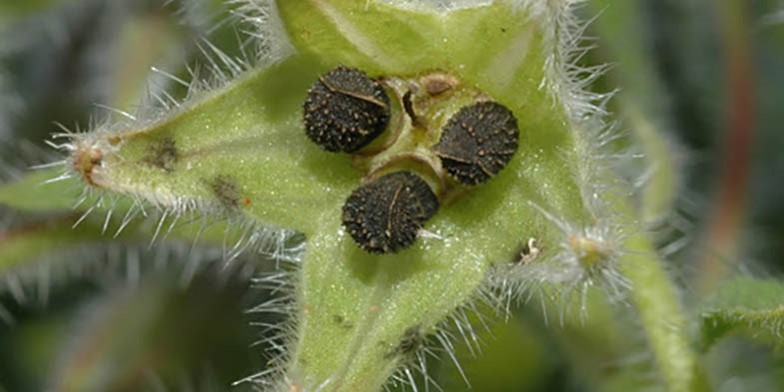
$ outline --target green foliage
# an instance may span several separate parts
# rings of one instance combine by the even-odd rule
[[[782,348],[784,327],[784,285],[774,280],[761,280],[749,278],[736,278],[722,285],[721,289],[710,298],[702,307],[701,313],[702,325],[701,331],[704,348],[709,348],[718,340],[729,334],[744,334],[771,344],[780,349]]]
[[[46,184],[46,182],[60,175],[57,170],[46,170],[33,172],[16,181],[5,184],[0,188],[0,202],[6,205],[22,211],[33,212],[40,212],[70,210],[74,205],[81,192],[80,183],[72,179],[67,181]]]

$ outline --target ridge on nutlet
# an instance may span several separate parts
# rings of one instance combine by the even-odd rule
[[[518,146],[519,131],[516,119],[511,111],[501,104],[490,101],[483,101],[461,108],[456,114],[452,116],[443,128],[441,138],[434,149],[448,173],[462,183],[468,185],[476,185],[486,181],[499,173],[510,161]]]
[[[394,253],[410,246],[415,242],[418,232],[427,220],[437,212],[439,206],[436,196],[425,181],[417,175],[410,172],[402,171],[385,175],[354,190],[344,204],[342,218],[343,224],[356,243],[363,249],[371,253]]]
[[[326,150],[334,152],[354,152],[367,145],[383,132],[389,122],[390,99],[380,84],[358,69],[339,66],[318,79],[310,88],[304,104],[304,123],[307,136],[314,142]]]

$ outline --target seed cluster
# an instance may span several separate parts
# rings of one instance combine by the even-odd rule
[[[437,212],[439,206],[437,198],[425,181],[419,175],[403,171],[388,174],[354,190],[344,204],[342,220],[349,233],[362,249],[372,253],[393,253],[408,247],[413,244],[425,222]]]
[[[435,147],[435,153],[442,159],[442,164],[448,173],[465,185],[476,185],[484,182],[496,175],[509,163],[518,146],[519,131],[516,119],[511,111],[502,105],[495,102],[488,101],[477,103],[463,108],[451,117],[443,129],[441,139]]]
[[[304,104],[304,123],[307,136],[327,151],[354,153],[370,143],[384,131],[390,120],[390,99],[381,84],[355,68],[340,66],[322,76],[311,86]],[[394,253],[411,246],[426,222],[438,211],[439,201],[430,186],[418,175],[404,170],[385,175],[355,189],[345,202],[342,215],[343,225],[359,247],[370,253]],[[516,118],[508,108],[496,102],[482,101],[464,107],[451,117],[443,128],[440,140],[431,150],[439,157],[446,172],[462,184],[473,186],[487,181],[507,166],[518,147],[519,131]],[[404,109],[414,124],[419,123],[410,91],[402,97]],[[431,83],[425,87],[430,96],[437,96],[456,83],[436,84]],[[223,191],[223,187],[212,186],[216,194],[233,193]],[[224,197],[227,204],[236,204],[233,197]]]
[[[306,132],[309,138],[324,149],[334,152],[355,152],[370,143],[383,132],[389,121],[389,113],[390,101],[388,95],[380,84],[357,69],[340,66],[323,76],[311,86],[304,104],[304,122]]]

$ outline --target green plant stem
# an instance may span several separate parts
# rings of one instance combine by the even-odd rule
[[[632,285],[631,295],[637,309],[656,361],[666,385],[670,391],[676,392],[697,391],[705,389],[695,354],[688,340],[686,326],[682,308],[678,302],[674,287],[655,252],[649,239],[642,235],[635,235],[628,240],[629,253],[625,260],[622,268]]]

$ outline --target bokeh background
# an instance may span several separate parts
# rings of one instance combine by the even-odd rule
[[[608,102],[608,120],[625,136],[620,143],[638,144],[628,177],[642,186],[661,186],[664,197],[653,230],[685,305],[699,320],[696,304],[715,293],[728,278],[740,275],[777,279],[784,269],[784,2],[780,0],[589,0],[577,9],[588,24],[584,45],[594,48],[578,60],[585,67],[608,65],[606,74],[593,82],[595,92],[616,93]],[[69,229],[80,216],[70,211],[31,213],[0,206],[0,251],[16,255],[0,266],[0,392],[56,390],[133,391],[223,391],[236,381],[264,369],[272,343],[261,327],[280,323],[283,316],[247,311],[274,298],[273,291],[252,279],[275,268],[269,262],[239,258],[226,267],[221,244],[193,246],[190,242],[162,241],[150,247],[148,238],[125,236],[115,241],[100,236],[104,217],[90,217],[73,230]],[[246,38],[232,19],[231,7],[218,0],[0,0],[0,182],[14,181],[32,166],[58,157],[43,141],[62,124],[70,129],[86,129],[109,114],[105,106],[131,111],[157,94],[182,98],[186,90],[163,73],[186,79],[208,61],[208,41],[231,55],[241,55]],[[469,391],[466,378],[475,391],[599,391],[658,390],[657,375],[633,314],[597,305],[586,320],[563,319],[534,301],[514,306],[506,323],[487,315],[476,316],[479,344],[455,343],[461,369],[446,354],[435,349],[429,372],[444,391]],[[738,333],[713,344],[698,343],[710,388],[720,391],[784,390],[784,357],[778,347]],[[667,170],[666,181],[653,183],[640,171]],[[652,132],[663,136],[655,146],[645,137]]]

